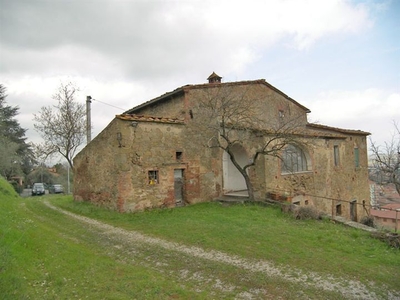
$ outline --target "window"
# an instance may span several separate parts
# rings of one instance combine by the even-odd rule
[[[300,172],[307,171],[308,169],[306,156],[302,149],[299,148],[293,145],[287,145],[283,152],[282,161],[282,173],[287,173]]]
[[[149,184],[152,185],[157,184],[159,181],[158,174],[158,170],[151,170],[149,171],[148,172],[148,176]]]
[[[341,216],[342,212],[342,209],[341,204],[337,204],[336,207],[336,214],[337,216]]]
[[[340,165],[339,152],[339,147],[338,145],[334,145],[334,164],[335,166],[339,166]]]
[[[359,166],[359,150],[358,148],[354,148],[354,157],[355,167],[358,168]]]
[[[178,160],[178,161],[182,159],[182,152],[181,151],[177,151],[176,154],[176,160]]]

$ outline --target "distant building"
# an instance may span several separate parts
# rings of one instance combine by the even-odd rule
[[[400,203],[391,203],[393,204],[388,204],[383,206],[378,209],[371,209],[370,211],[370,215],[374,217],[374,220],[377,225],[388,229],[399,229],[400,209]]]
[[[250,143],[235,146],[235,156],[242,165],[249,160],[248,152],[268,137],[261,132],[268,132],[268,124],[283,122],[292,115],[298,114],[302,130],[301,139],[309,146],[289,145],[282,150],[283,162],[277,158],[265,156],[259,157],[249,172],[258,199],[272,198],[302,205],[313,205],[329,214],[340,215],[357,221],[367,213],[362,204],[370,201],[368,177],[366,136],[370,133],[357,130],[350,130],[309,123],[306,115],[311,111],[264,80],[231,82],[223,83],[219,75],[212,73],[207,84],[186,85],[137,106],[114,118],[109,125],[74,158],[74,199],[80,201],[88,201],[123,212],[141,210],[156,207],[171,207],[213,200],[227,194],[246,191],[246,185],[242,176],[233,165],[227,154],[218,148],[206,148],[210,138],[195,125],[202,114],[195,105],[205,92],[229,87],[235,93],[241,94],[245,90],[257,99],[263,108],[257,113],[266,120],[264,131],[258,131]],[[286,168],[290,164],[291,172]]]

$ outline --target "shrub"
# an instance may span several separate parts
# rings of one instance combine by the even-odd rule
[[[385,242],[391,247],[396,249],[400,249],[400,235],[396,233],[390,233],[382,231],[378,231],[378,232],[371,233],[373,237]]]
[[[361,224],[371,227],[375,228],[376,226],[374,220],[375,219],[371,216],[364,216],[360,221]]]
[[[14,181],[10,181],[9,183],[13,186],[14,190],[19,194],[22,193],[23,189],[24,188],[20,185],[19,184],[18,182]]]
[[[297,219],[304,220],[309,219],[313,219],[317,220],[322,219],[322,215],[315,207],[311,206],[298,206],[293,212],[293,216]]]

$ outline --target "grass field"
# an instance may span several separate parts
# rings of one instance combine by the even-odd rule
[[[227,264],[192,258],[150,245],[136,245],[126,248],[123,241],[114,240],[46,206],[44,200],[65,210],[92,218],[117,227],[189,246],[195,246],[207,250],[216,250],[234,256],[256,261],[268,261],[283,268],[316,273],[323,277],[342,278],[363,283],[369,287],[377,299],[388,299],[400,295],[400,252],[371,237],[369,233],[335,224],[328,220],[316,221],[299,221],[281,213],[278,208],[249,205],[223,206],[217,203],[207,203],[173,209],[155,210],[132,214],[121,214],[96,207],[87,203],[74,203],[71,196],[54,196],[19,198],[1,178],[0,185],[0,289],[1,299],[229,299],[270,299],[345,299],[344,295],[310,286],[306,286],[238,268]]]

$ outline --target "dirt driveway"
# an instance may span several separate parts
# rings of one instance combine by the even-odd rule
[[[216,299],[220,299],[222,294],[224,298],[245,299],[277,299],[276,296],[272,297],[266,289],[252,285],[252,278],[261,278],[272,282],[276,282],[277,288],[282,290],[282,299],[288,299],[285,295],[285,288],[298,288],[298,299],[320,299],[317,294],[320,290],[331,292],[333,299],[382,299],[372,291],[373,282],[370,287],[357,281],[298,270],[285,266],[277,266],[265,260],[250,260],[217,251],[207,251],[198,247],[188,246],[144,235],[140,233],[119,228],[85,217],[74,214],[56,207],[46,201],[45,204],[52,209],[69,216],[87,225],[87,231],[97,231],[110,255],[121,261],[128,263],[135,262],[150,268],[154,268],[170,277],[177,278],[183,282],[188,281],[194,282],[200,288],[205,285],[215,289]],[[236,280],[234,285],[228,276],[219,270],[232,268],[231,273],[243,278],[243,285],[239,287]],[[399,299],[400,295],[388,292],[387,299]],[[314,291],[315,297],[310,297],[310,291]],[[170,261],[174,261],[174,267],[171,267]],[[224,265],[223,269],[218,267]]]

